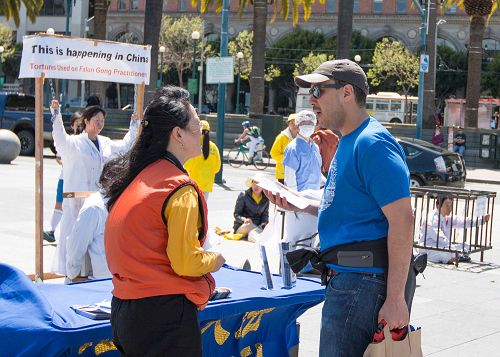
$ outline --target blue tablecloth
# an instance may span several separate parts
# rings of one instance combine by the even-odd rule
[[[20,270],[0,263],[0,356],[50,356],[71,355],[90,356],[102,354],[109,356],[118,354],[111,342],[112,335],[109,320],[101,321],[92,320],[74,313],[70,306],[76,304],[90,304],[111,299],[112,284],[110,279],[69,285],[47,284],[33,284]],[[297,317],[309,308],[323,301],[324,297],[324,289],[317,280],[300,278],[295,288],[288,290],[280,288],[280,277],[274,276],[275,290],[262,290],[262,276],[258,273],[226,267],[214,274],[218,286],[230,287],[233,291],[231,298],[210,302],[206,309],[198,313],[203,339],[203,351],[205,356],[238,356],[242,355],[285,356],[290,348],[299,343],[295,325]]]

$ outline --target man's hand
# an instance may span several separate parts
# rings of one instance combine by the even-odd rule
[[[234,142],[236,144],[238,144],[240,140],[239,139],[235,139]]]
[[[56,100],[52,100],[51,103],[51,108],[56,109],[60,107],[60,105],[58,101]]]
[[[132,113],[131,116],[131,122],[133,122],[137,120],[139,118],[137,114],[136,113]]]
[[[405,297],[395,298],[390,298],[388,297],[385,301],[382,307],[379,312],[378,319],[379,323],[383,319],[386,321],[390,329],[391,330],[401,328],[409,324],[409,316],[408,307],[404,298]]]
[[[249,218],[245,218],[243,221],[244,224],[249,224],[253,223],[251,219]]]

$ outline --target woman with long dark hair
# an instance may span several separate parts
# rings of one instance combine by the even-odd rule
[[[202,131],[201,144],[202,154],[194,158],[188,160],[184,165],[185,169],[188,171],[189,175],[198,185],[202,191],[206,200],[208,200],[209,193],[212,192],[215,175],[220,170],[221,164],[219,151],[216,145],[210,141],[210,126],[208,122],[202,119]]]
[[[145,111],[140,135],[130,152],[106,164],[101,177],[101,184],[108,201],[109,214],[105,228],[105,248],[108,265],[112,274],[113,290],[111,323],[114,343],[121,353],[127,355],[190,356],[201,356],[201,334],[196,311],[205,307],[216,285],[210,273],[219,270],[225,260],[219,253],[206,252],[202,247],[208,230],[206,202],[201,191],[182,166],[188,159],[199,155],[201,126],[195,110],[189,102],[189,93],[180,87],[169,86],[159,89]]]

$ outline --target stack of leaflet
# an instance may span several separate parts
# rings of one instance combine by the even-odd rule
[[[260,250],[262,262],[262,268],[261,273],[263,277],[263,289],[270,290],[274,288],[272,277],[270,270],[265,246],[261,245],[259,246]]]
[[[88,305],[72,305],[71,308],[78,314],[91,319],[96,320],[103,320],[110,319],[111,315],[111,301],[107,300],[99,303]]]
[[[296,283],[296,276],[291,269],[288,261],[286,255],[290,250],[290,242],[280,242],[281,260],[281,272],[283,283],[283,289],[290,289],[294,287]]]

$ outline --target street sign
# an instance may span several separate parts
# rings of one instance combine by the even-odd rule
[[[207,65],[206,76],[206,84],[213,84],[234,83],[234,70],[233,57],[211,57],[207,59],[206,67]]]
[[[425,54],[421,54],[420,59],[420,71],[424,73],[428,73],[429,69],[429,55]]]

